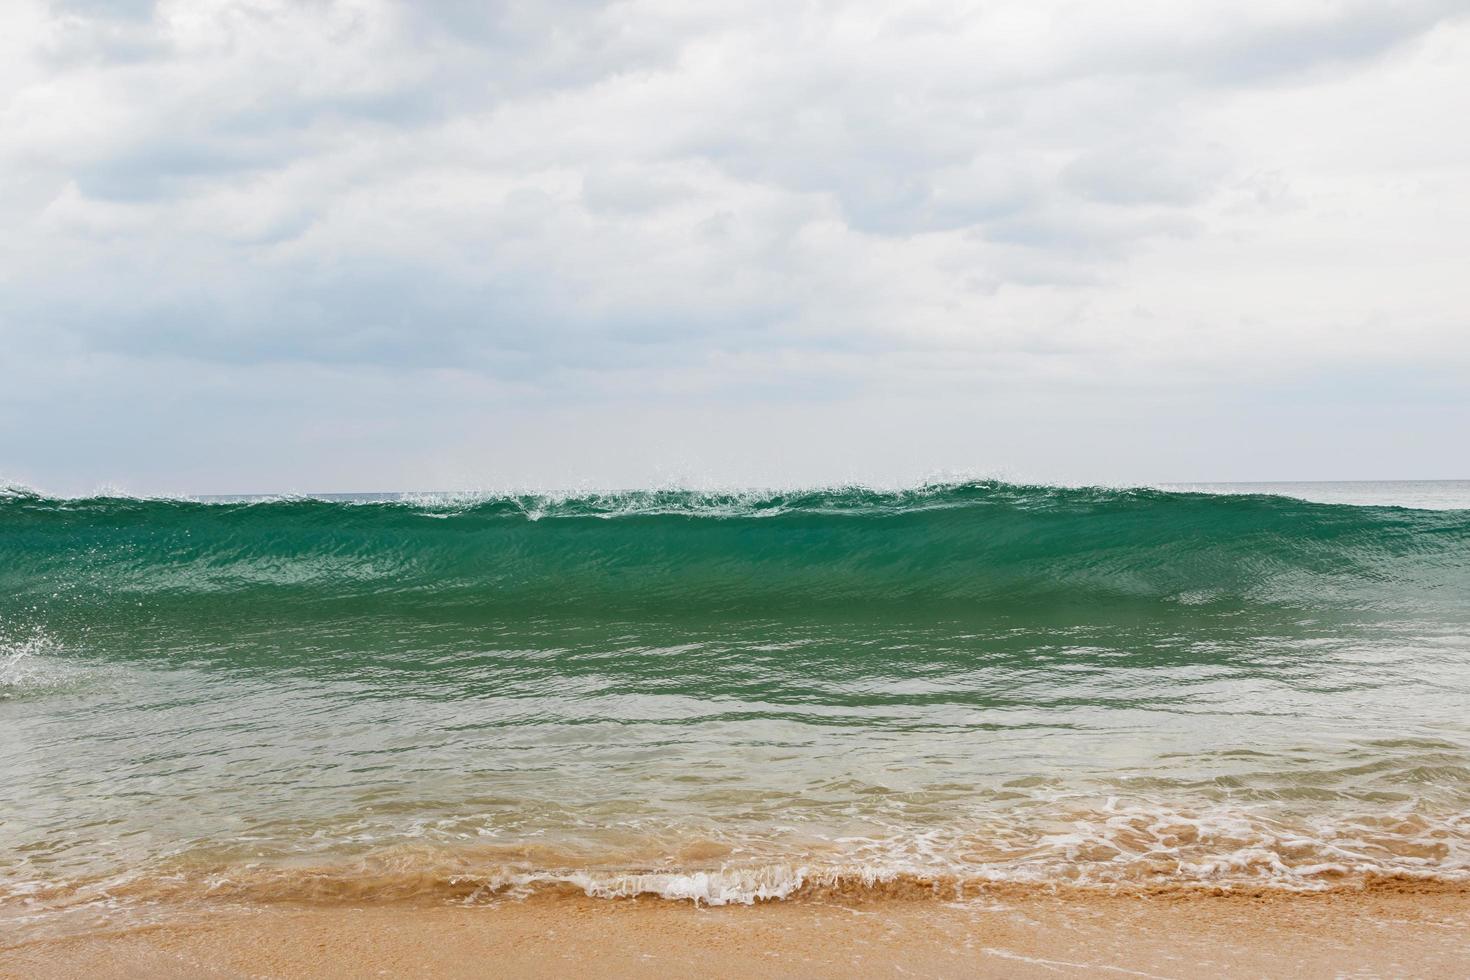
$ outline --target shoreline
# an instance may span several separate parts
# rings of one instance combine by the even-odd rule
[[[1435,884],[1306,894],[1102,893],[1005,889],[963,902],[909,898],[827,902],[817,898],[712,908],[652,898],[610,900],[546,894],[473,906],[409,903],[346,905],[267,904],[216,909],[201,905],[157,923],[0,945],[0,977],[193,977],[557,975],[593,963],[601,977],[640,977],[689,971],[705,977],[772,976],[1008,976],[1104,975],[1157,977],[1294,975],[1326,977],[1358,972],[1392,975],[1464,975],[1470,972],[1470,887]]]

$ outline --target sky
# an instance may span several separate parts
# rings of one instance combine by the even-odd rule
[[[1098,483],[1470,477],[1470,3],[1465,0],[1169,0],[1165,2],[818,2],[246,0],[6,0],[0,7],[0,479],[56,492],[170,493],[889,483],[974,476]]]

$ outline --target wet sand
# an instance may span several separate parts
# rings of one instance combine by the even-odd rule
[[[776,976],[1031,977],[1074,975],[1175,977],[1218,976],[1470,976],[1470,890],[1446,887],[1288,896],[1001,894],[964,903],[890,899],[842,905],[810,900],[711,909],[653,899],[610,901],[559,896],[473,907],[392,905],[349,907],[263,906],[246,910],[204,912],[163,924],[16,943],[0,938],[0,977],[188,977],[563,976],[580,973],[611,977],[695,975],[706,977]]]

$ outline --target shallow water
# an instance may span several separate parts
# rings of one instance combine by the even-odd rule
[[[28,921],[74,910],[204,897],[350,899],[426,894],[473,901],[555,884],[606,896],[649,892],[716,903],[833,890],[929,889],[956,896],[995,880],[1115,886],[1338,888],[1376,876],[1470,878],[1470,509],[1470,486],[1397,484],[1348,490],[1416,507],[1313,502],[1262,493],[1047,488],[981,483],[898,491],[714,494],[673,491],[565,498],[464,496],[361,500],[177,501],[4,495],[0,510],[0,906]]]

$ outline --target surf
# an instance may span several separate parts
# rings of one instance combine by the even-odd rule
[[[10,796],[0,832],[0,913],[133,908],[157,901],[493,901],[546,892],[719,904],[890,895],[981,896],[998,887],[1321,891],[1407,883],[1461,887],[1470,875],[1470,658],[1470,511],[1316,502],[1275,495],[965,482],[892,490],[852,487],[792,491],[422,495],[226,499],[60,498],[17,489],[0,496],[0,776]]]
[[[1034,486],[979,482],[886,492],[854,487],[798,492],[709,493],[672,490],[556,497],[536,495],[425,497],[370,502],[297,498],[218,502],[108,497],[64,499],[12,491],[0,498],[0,584],[13,606],[46,601],[60,589],[72,603],[254,599],[278,604],[342,602],[364,597],[381,607],[670,612],[751,610],[1010,607],[1122,603],[1197,605],[1228,602],[1289,607],[1470,610],[1470,512],[1320,504],[1278,496]]]

